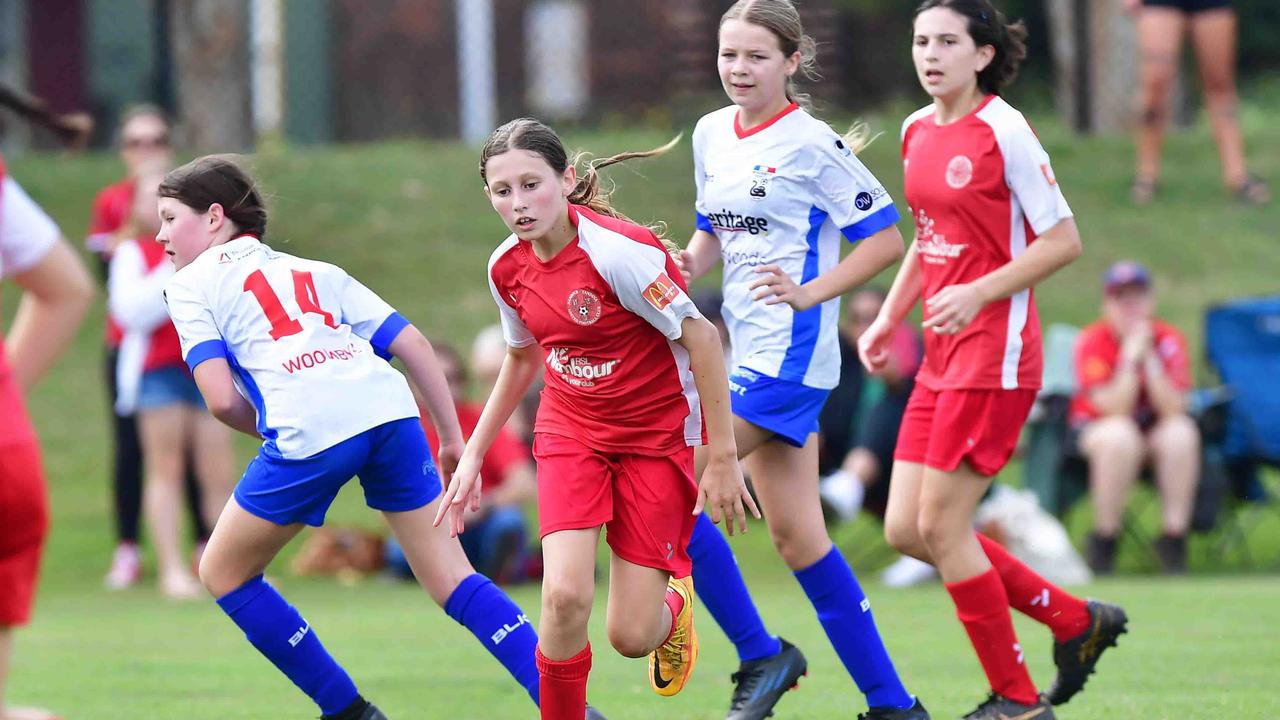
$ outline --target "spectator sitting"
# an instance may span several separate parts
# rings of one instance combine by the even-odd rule
[[[526,579],[529,560],[526,522],[522,508],[536,498],[536,476],[530,452],[509,429],[503,428],[485,458],[481,470],[483,485],[480,511],[467,515],[465,531],[459,537],[465,553],[476,570],[499,584],[517,583]],[[455,349],[438,341],[433,344],[441,368],[448,382],[456,405],[464,439],[469,439],[480,418],[484,405],[469,402],[465,399],[468,382],[467,371]],[[412,574],[400,548],[393,538],[387,543],[387,566],[406,576]],[[422,406],[421,422],[432,448],[439,448],[439,436]]]
[[[1145,464],[1153,468],[1162,506],[1162,534],[1155,547],[1165,573],[1186,572],[1186,540],[1200,468],[1200,438],[1196,424],[1187,412],[1185,396],[1191,384],[1187,344],[1179,330],[1153,317],[1154,301],[1149,273],[1138,263],[1122,260],[1104,274],[1103,318],[1083,330],[1076,343],[1075,358],[1078,390],[1071,407],[1071,421],[1078,448],[1088,464],[1095,527],[1088,541],[1087,560],[1096,574],[1112,572],[1118,534],[1129,493]]]
[[[887,496],[888,481],[899,427],[921,357],[921,342],[912,327],[905,323],[900,327],[890,350],[890,359],[883,370],[871,376],[867,375],[857,357],[856,340],[876,317],[885,297],[884,291],[867,287],[854,294],[838,338],[842,356],[841,375],[838,386],[832,392],[820,416],[820,440],[819,471],[822,478],[822,496],[828,508],[838,519],[849,520],[863,507],[879,517],[883,517]]]

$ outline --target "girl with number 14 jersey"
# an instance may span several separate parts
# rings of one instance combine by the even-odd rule
[[[266,212],[254,182],[228,159],[205,156],[171,172],[159,187],[160,241],[178,269],[165,287],[169,312],[180,337],[183,355],[212,414],[231,427],[264,440],[216,525],[200,565],[201,581],[250,642],[313,700],[328,720],[385,720],[385,716],[357,693],[354,683],[320,643],[310,625],[261,576],[273,556],[306,525],[319,526],[342,485],[359,475],[367,505],[382,511],[427,593],[480,640],[537,702],[536,636],[526,617],[501,590],[471,568],[457,540],[431,526],[441,480],[419,421],[418,410],[407,382],[386,360],[399,358],[418,387],[441,437],[440,468],[447,478],[462,450],[461,433],[449,391],[429,342],[386,302],[339,267],[278,252],[265,244]]]

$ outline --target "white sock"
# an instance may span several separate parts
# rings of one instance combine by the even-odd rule
[[[854,474],[841,470],[837,470],[821,480],[820,485],[820,493],[822,497],[837,513],[841,519],[848,520],[856,516],[861,507],[865,490],[859,478]]]

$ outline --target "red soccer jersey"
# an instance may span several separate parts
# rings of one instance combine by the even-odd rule
[[[549,262],[538,260],[530,243],[511,236],[493,253],[489,265],[490,287],[500,311],[505,338],[513,348],[538,343],[546,354],[546,381],[534,431],[567,436],[599,451],[658,455],[703,442],[701,410],[685,348],[677,344],[683,319],[700,316],[688,295],[676,265],[659,240],[648,229],[570,205],[569,214],[578,236]]]
[[[915,249],[922,276],[922,296],[926,300],[947,286],[974,281],[1017,258],[1036,237],[1072,214],[1051,171],[1049,159],[1023,115],[997,96],[989,96],[972,114],[942,127],[935,122],[932,105],[911,115],[903,125],[905,196],[912,209],[916,227]],[[1039,320],[1030,288],[984,307],[969,326],[954,336],[925,332],[925,356],[917,381],[933,390],[1039,388],[1043,365]]]
[[[1098,321],[1084,328],[1076,340],[1075,351],[1075,369],[1078,391],[1071,401],[1070,418],[1074,424],[1098,418],[1102,415],[1090,402],[1089,395],[1096,388],[1111,380],[1119,363],[1122,341],[1106,321]],[[1168,377],[1177,388],[1184,391],[1189,390],[1192,384],[1189,355],[1185,338],[1176,327],[1158,320],[1152,320],[1154,347]],[[1140,389],[1135,415],[1143,415],[1152,411],[1144,384]]]
[[[106,249],[112,235],[122,228],[132,212],[135,185],[132,180],[124,179],[101,190],[94,199],[89,229],[85,244],[88,249],[106,258]],[[105,340],[108,347],[118,348],[123,336],[123,331],[108,313],[105,318]]]
[[[487,490],[495,489],[503,483],[505,475],[512,466],[530,459],[530,452],[519,442],[511,431],[502,426],[499,431],[492,445],[482,460],[480,475]],[[483,409],[481,405],[463,402],[457,404],[456,408],[464,441],[470,439],[478,423]],[[427,411],[420,406],[420,421],[432,449],[438,453],[439,447],[439,437]]]

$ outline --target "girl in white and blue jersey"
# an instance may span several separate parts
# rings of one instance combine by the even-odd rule
[[[702,117],[693,133],[697,230],[680,258],[682,269],[694,279],[723,261],[723,314],[734,350],[730,386],[738,452],[746,461],[775,545],[807,594],[836,651],[871,707],[867,718],[902,720],[929,717],[921,704],[904,689],[876,629],[868,603],[848,565],[825,531],[818,492],[818,414],[840,374],[837,329],[840,295],[869,280],[903,255],[903,242],[895,224],[900,217],[886,191],[855,156],[861,141],[842,137],[806,111],[791,79],[812,64],[813,47],[790,0],[740,0],[723,15],[719,33],[719,74],[732,105]],[[702,597],[718,585],[701,580],[697,529],[691,547],[696,587]],[[733,598],[704,599],[709,609],[739,605]],[[841,261],[842,238],[857,246]]]
[[[338,267],[277,252],[265,244],[266,210],[252,180],[230,160],[210,155],[168,173],[159,189],[160,241],[178,269],[165,289],[169,313],[179,333],[184,357],[211,412],[230,427],[265,440],[216,524],[200,566],[200,579],[225,613],[242,629],[250,642],[318,705],[325,719],[372,720],[386,717],[358,694],[353,681],[322,646],[309,624],[261,576],[268,563],[306,525],[319,526],[341,486],[358,474],[369,506],[382,511],[428,594],[481,642],[537,701],[536,635],[525,614],[494,584],[471,568],[457,540],[431,526],[442,482],[418,419],[417,406],[406,379],[386,361],[398,357],[421,392],[441,438],[439,469],[447,482],[464,446],[455,409],[430,343],[390,305]]]

